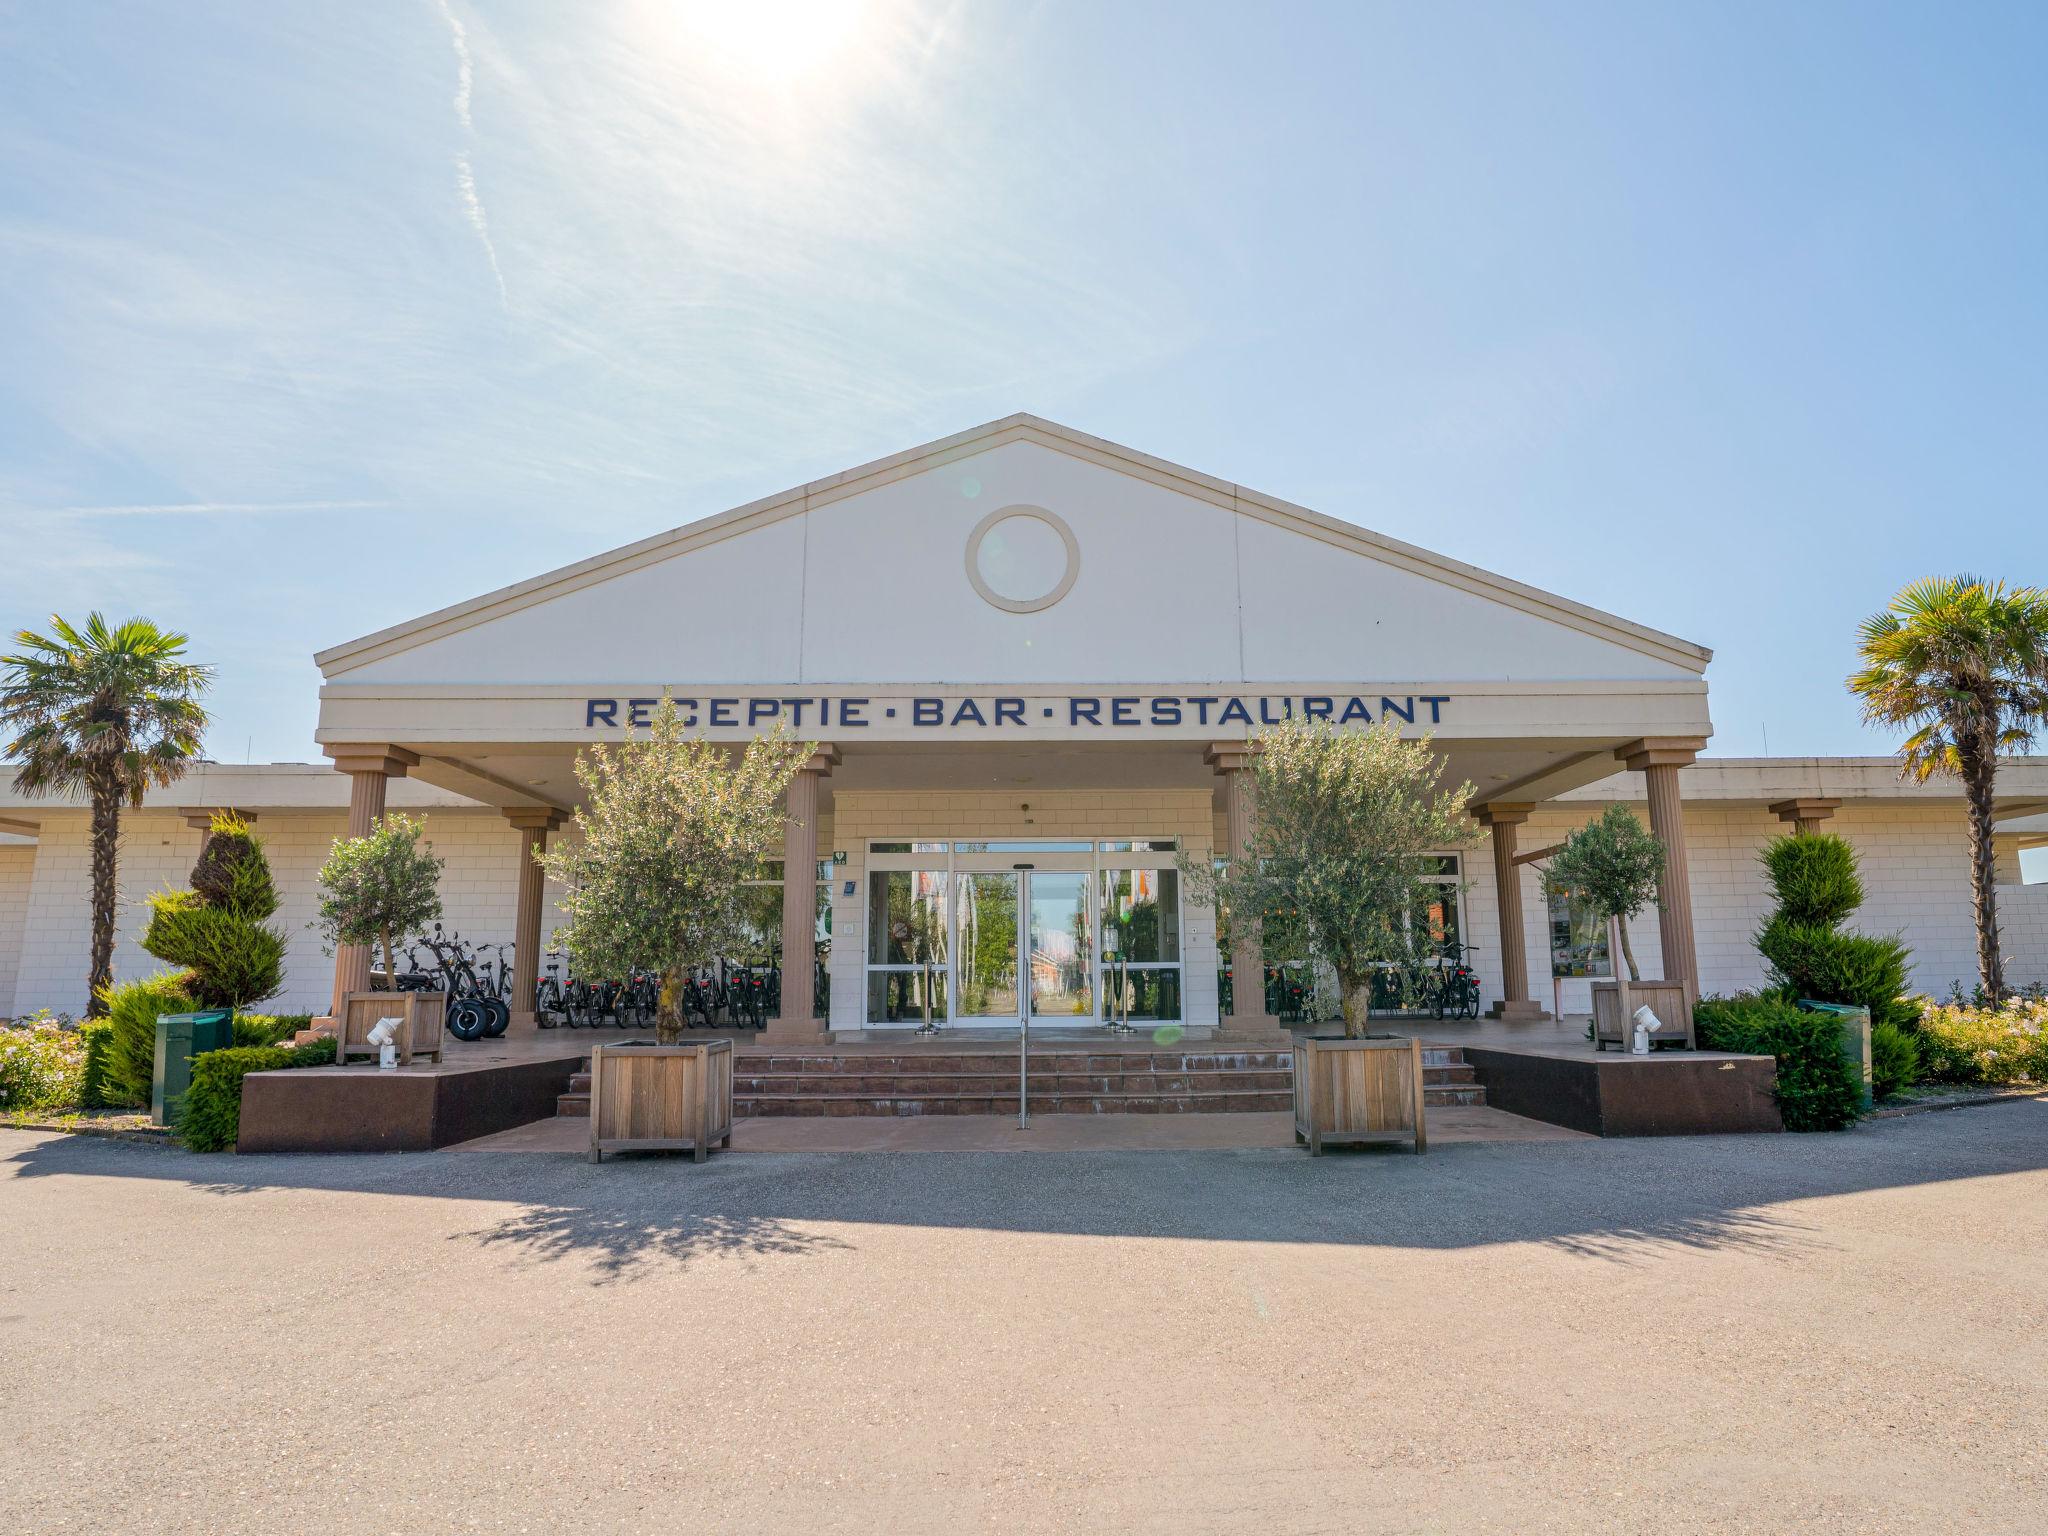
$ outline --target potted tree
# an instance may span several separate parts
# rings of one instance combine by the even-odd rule
[[[1547,879],[1570,892],[1572,900],[1607,924],[1613,979],[1593,982],[1593,1032],[1597,1049],[1609,1042],[1628,1044],[1634,1010],[1647,1004],[1674,1036],[1681,1030],[1688,1045],[1692,1044],[1692,977],[1671,977],[1644,982],[1629,940],[1627,922],[1656,901],[1667,854],[1663,845],[1627,806],[1609,805],[1601,816],[1572,832],[1548,859]],[[1624,982],[1616,965],[1616,950],[1629,975]]]
[[[337,1060],[345,1062],[352,1055],[378,1053],[368,1036],[381,1018],[399,1017],[398,1051],[402,1062],[420,1054],[440,1059],[448,996],[443,992],[397,990],[396,938],[438,920],[443,910],[437,886],[445,863],[422,840],[424,828],[411,818],[395,813],[380,817],[367,836],[338,838],[319,873],[320,906],[316,925],[330,946],[382,944],[386,989],[368,992],[347,994],[336,1003]]]
[[[739,754],[684,733],[672,697],[665,694],[648,735],[590,749],[577,759],[576,771],[585,796],[573,819],[578,833],[540,855],[546,871],[564,890],[559,905],[567,921],[556,932],[581,973],[619,976],[644,967],[660,977],[655,1044],[594,1047],[590,1107],[592,1161],[615,1149],[690,1149],[701,1161],[713,1142],[730,1142],[732,1094],[731,1041],[683,1045],[685,991],[696,969],[740,948],[749,936],[745,885],[782,839],[784,791],[816,746],[792,741],[781,730],[751,740]]]
[[[1222,867],[1184,852],[1178,863],[1194,900],[1240,912],[1282,914],[1289,929],[1333,969],[1340,989],[1343,1036],[1300,1041],[1294,1056],[1297,1135],[1316,1152],[1326,1140],[1410,1139],[1424,1146],[1422,1061],[1420,1041],[1368,1035],[1372,982],[1380,965],[1408,963],[1416,942],[1410,925],[1445,852],[1472,844],[1478,833],[1465,814],[1473,786],[1442,787],[1444,764],[1426,737],[1405,740],[1391,721],[1357,732],[1337,730],[1329,721],[1295,719],[1252,737],[1252,810],[1245,857]]]

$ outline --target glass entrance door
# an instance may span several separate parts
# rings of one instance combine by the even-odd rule
[[[1013,1023],[1020,1018],[1019,966],[1022,876],[1016,871],[963,873],[956,876],[958,927],[956,954],[958,981],[954,1016],[960,1023]]]
[[[1049,1026],[1093,1024],[1095,1015],[1093,953],[1088,905],[1090,877],[1085,872],[1035,871],[1026,875],[1026,920],[1030,978],[1029,999],[1032,1021]]]
[[[1090,876],[1082,870],[961,872],[955,878],[957,929],[954,950],[958,981],[953,1019],[960,1024],[1016,1025],[1028,1006],[1032,1020],[1043,1025],[1083,1025],[1095,1023],[1095,985],[1090,902]]]

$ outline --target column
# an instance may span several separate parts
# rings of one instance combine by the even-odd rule
[[[1252,914],[1234,913],[1231,918],[1232,1009],[1222,1028],[1229,1036],[1285,1042],[1292,1040],[1277,1018],[1266,1011],[1264,955],[1259,922]],[[1205,761],[1223,779],[1227,841],[1222,855],[1233,863],[1245,856],[1253,836],[1253,793],[1251,763],[1257,749],[1251,743],[1242,741],[1212,745],[1205,753]]]
[[[1496,803],[1476,808],[1475,817],[1490,833],[1500,932],[1503,1000],[1492,1008],[1490,1016],[1509,1021],[1533,1021],[1548,1018],[1548,1012],[1530,996],[1526,950],[1526,934],[1517,846],[1517,827],[1526,821],[1534,805],[1527,803]]]
[[[1791,824],[1795,834],[1803,835],[1817,832],[1824,821],[1829,819],[1842,803],[1839,798],[1799,797],[1774,803],[1768,809],[1782,821]]]
[[[541,932],[545,872],[535,853],[546,846],[547,834],[564,823],[565,813],[555,808],[506,807],[501,811],[518,836],[518,878],[514,929],[513,976],[508,1033],[523,1034],[538,1032],[534,1002],[540,966]]]
[[[391,744],[352,744],[322,748],[334,761],[335,768],[351,777],[351,792],[346,835],[354,838],[368,835],[385,810],[387,781],[402,776],[419,763],[418,755]],[[337,948],[331,1014],[339,1014],[341,999],[348,993],[369,990],[371,956],[368,946],[341,946]]]
[[[825,1026],[815,1018],[816,910],[819,796],[820,781],[836,767],[840,753],[832,746],[822,744],[792,779],[786,792],[780,1003],[778,1015],[762,1034],[765,1041],[786,1045],[813,1044],[822,1038]]]
[[[199,807],[185,809],[182,814],[187,825],[200,833],[199,856],[203,858],[211,840],[213,819],[223,808]],[[245,823],[254,823],[258,819],[256,813],[236,811],[236,815]]]
[[[1615,755],[1629,770],[1644,773],[1651,830],[1665,846],[1664,872],[1660,884],[1659,930],[1665,980],[1685,980],[1696,997],[1699,984],[1692,903],[1678,770],[1694,761],[1705,742],[1703,738],[1645,738],[1617,749]]]

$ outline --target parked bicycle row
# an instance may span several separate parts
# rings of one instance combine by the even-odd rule
[[[1404,963],[1387,963],[1377,968],[1371,986],[1369,1007],[1371,1014],[1477,1019],[1482,995],[1477,974],[1468,960],[1476,948],[1452,941],[1441,945],[1433,956]],[[1265,1011],[1289,1026],[1310,1026],[1342,1016],[1336,999],[1325,999],[1312,963],[1297,959],[1264,966]],[[1219,973],[1220,1002],[1225,1016],[1233,1012],[1234,985],[1231,966],[1225,964]]]
[[[502,1035],[510,1024],[514,983],[512,943],[472,943],[436,924],[432,932],[415,938],[406,948],[407,969],[394,979],[398,990],[444,991],[448,996],[446,1029],[459,1039],[470,1040]],[[655,974],[637,970],[625,978],[593,980],[572,975],[560,950],[550,950],[536,984],[533,1010],[540,1028],[651,1029],[660,1007],[660,980]],[[699,968],[685,981],[681,1009],[686,1028],[761,1029],[781,1008],[781,967],[720,960]],[[815,969],[816,998],[826,1004],[828,982],[822,963]]]

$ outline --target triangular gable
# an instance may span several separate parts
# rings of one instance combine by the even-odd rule
[[[743,506],[322,652],[316,659],[330,683],[509,685],[612,681],[846,682],[1287,681],[1478,679],[1697,679],[1710,657],[1706,649],[1461,563],[1031,416],[1019,415]],[[988,516],[1014,504],[1044,508],[1071,530],[1076,556],[1071,587],[1049,608],[1007,612],[976,590],[966,559],[970,535]]]

